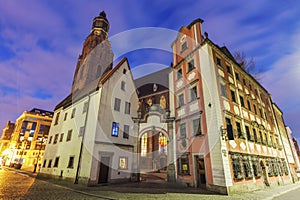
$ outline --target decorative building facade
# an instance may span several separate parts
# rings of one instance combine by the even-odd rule
[[[79,183],[80,182],[89,185],[125,181],[130,180],[133,169],[133,163],[137,166],[135,160],[134,149],[136,142],[134,135],[135,126],[132,117],[136,117],[137,111],[138,99],[129,65],[127,59],[123,58],[115,67],[112,67],[113,57],[109,42],[107,38],[109,28],[109,24],[104,12],[101,12],[99,16],[94,19],[92,29],[90,34],[84,42],[83,49],[76,67],[71,93],[67,97],[55,107],[53,123],[52,122],[48,141],[40,175],[52,177],[58,177]]]
[[[194,20],[188,27],[182,27],[172,45],[173,53],[173,70],[170,76],[170,85],[174,86],[170,99],[175,103],[169,107],[175,113],[177,149],[177,181],[196,187],[203,187],[223,193],[232,193],[237,191],[252,190],[261,187],[291,182],[291,173],[286,151],[283,147],[285,132],[279,131],[281,127],[277,126],[270,94],[249,74],[237,63],[227,48],[216,45],[208,38],[208,33],[202,34],[202,19]],[[286,144],[286,148],[290,150],[290,146]]]
[[[164,69],[135,80],[135,83],[139,99],[138,110],[140,117],[137,121],[139,128],[138,134],[139,142],[139,167],[141,173],[156,172],[160,172],[160,177],[171,182],[175,182],[175,167],[174,163],[176,162],[174,154],[175,148],[174,138],[175,134],[174,129],[174,119],[170,117],[169,87],[168,77],[170,72],[170,68]]]
[[[53,115],[53,112],[34,108],[29,111],[24,111],[21,116],[17,118],[15,125],[10,125],[15,127],[9,142],[9,145],[6,149],[2,154],[4,157],[5,165],[9,166],[13,166],[17,168],[28,169],[35,171],[39,168],[42,162],[42,158],[44,154],[45,147]]]
[[[5,165],[6,160],[9,159],[10,152],[9,150],[9,146],[11,138],[12,135],[15,127],[15,123],[8,121],[4,129],[3,130],[0,140],[0,157],[2,158],[1,161],[0,165]]]

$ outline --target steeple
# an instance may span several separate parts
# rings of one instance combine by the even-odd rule
[[[113,58],[113,54],[110,43],[108,40],[109,22],[106,17],[106,14],[103,10],[99,15],[93,19],[92,27],[90,33],[85,40],[83,45],[82,52],[79,56],[73,80],[72,88],[71,92],[81,89],[91,82],[101,78],[103,74],[112,68]]]

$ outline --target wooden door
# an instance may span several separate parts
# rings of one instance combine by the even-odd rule
[[[98,183],[107,183],[108,181],[109,171],[110,157],[101,157],[100,168]]]

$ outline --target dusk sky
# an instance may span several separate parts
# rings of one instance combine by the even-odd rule
[[[110,23],[110,29],[109,33],[116,59],[127,55],[135,77],[139,77],[146,73],[169,66],[172,61],[170,46],[181,26],[187,25],[197,18],[204,19],[203,31],[208,32],[210,39],[220,46],[226,45],[231,52],[242,51],[249,57],[253,57],[261,78],[260,82],[272,95],[273,101],[283,110],[286,125],[292,129],[294,135],[300,142],[300,123],[298,123],[300,108],[300,2],[295,0],[278,1],[270,0],[242,0],[238,1],[230,0],[223,1],[205,0],[185,0],[181,1],[171,0],[154,0],[150,1],[134,0],[123,1],[93,0],[6,0],[0,0],[0,127],[3,128],[8,120],[14,121],[25,110],[29,110],[35,107],[52,111],[56,105],[69,94],[76,63],[78,56],[81,52],[83,42],[90,31],[93,18],[99,15],[100,11],[104,10]]]

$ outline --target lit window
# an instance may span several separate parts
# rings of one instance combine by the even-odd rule
[[[128,158],[126,157],[120,157],[119,160],[119,169],[124,170],[128,169]]]
[[[119,123],[113,122],[112,125],[112,136],[118,137],[119,127]]]
[[[147,153],[147,141],[148,137],[147,139],[147,133],[146,133],[142,136],[141,141],[141,155],[142,157],[146,157]]]
[[[159,145],[159,149],[158,154],[161,155],[166,155],[167,153],[167,138],[163,133],[159,133],[159,140],[158,138]]]
[[[189,175],[190,171],[189,173],[189,159],[188,154],[185,154],[181,156],[178,160],[178,174],[183,175]]]

